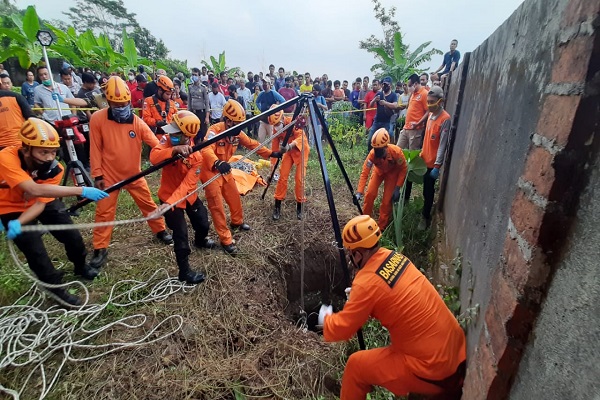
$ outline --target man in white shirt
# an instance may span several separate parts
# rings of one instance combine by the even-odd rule
[[[243,103],[245,107],[247,118],[250,118],[250,114],[252,113],[251,108],[252,95],[250,89],[246,88],[246,83],[244,78],[239,78],[238,81],[239,87],[236,91],[239,97],[243,99]]]
[[[211,86],[212,91],[209,93],[210,115],[210,120],[211,124],[219,123],[222,116],[222,111],[225,104],[226,100],[224,96],[220,90],[219,83],[215,81]]]

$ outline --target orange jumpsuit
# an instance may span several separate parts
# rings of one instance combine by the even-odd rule
[[[131,123],[116,123],[108,109],[104,109],[93,113],[90,122],[90,150],[91,172],[93,177],[102,176],[107,187],[112,185],[140,172],[142,140],[152,148],[159,144],[158,139],[143,120],[133,114]],[[143,177],[123,187],[132,197],[144,216],[146,216],[156,210],[157,206],[154,202],[147,183]],[[109,197],[98,202],[96,210],[95,222],[113,221],[115,217],[117,201],[120,190],[111,192]],[[93,243],[94,249],[103,249],[108,247],[112,233],[112,227],[94,229],[93,236]],[[165,230],[165,223],[164,218],[147,221],[153,233],[157,233]]]
[[[172,122],[173,116],[178,110],[173,100],[168,100],[168,103],[158,98],[158,94],[144,99],[143,111],[142,116],[144,121],[151,129],[151,130],[156,132],[157,122],[162,121],[168,123]],[[162,137],[162,133],[158,133],[159,139]],[[160,111],[157,109],[160,108]]]
[[[309,156],[310,148],[307,138],[302,129],[293,128],[292,133],[287,143],[294,143],[295,147],[282,156],[280,175],[275,192],[274,198],[277,200],[284,200],[286,196],[288,180],[292,166],[296,165],[295,178],[295,192],[296,202],[300,203],[306,201],[305,192],[302,180],[302,175],[306,180],[306,168]],[[286,133],[282,133],[272,141],[272,151],[279,151],[281,142],[283,142]],[[302,150],[304,153],[304,158],[302,158]],[[274,133],[279,129],[274,129]],[[285,122],[286,126],[289,122]]]
[[[210,210],[214,226],[219,236],[221,244],[226,246],[232,243],[232,235],[227,226],[225,211],[223,205],[223,198],[227,202],[230,212],[232,225],[241,225],[244,221],[241,200],[235,181],[230,173],[226,175],[221,176],[204,188],[209,210]],[[228,162],[240,144],[249,149],[255,149],[260,143],[248,137],[243,131],[236,136],[224,138],[202,149],[203,164],[200,174],[200,178],[203,183],[219,173],[214,167],[214,163],[218,160]],[[220,122],[208,128],[207,140],[226,130],[225,122]],[[271,150],[264,147],[258,150],[258,154],[266,159],[270,157]]]
[[[381,247],[357,274],[353,282],[349,299],[341,312],[326,316],[324,320],[324,337],[326,341],[338,341],[350,339],[370,316],[379,320],[390,333],[391,345],[387,347],[355,352],[348,360],[342,380],[341,400],[365,399],[372,385],[382,386],[397,395],[405,395],[410,392],[428,395],[440,394],[444,391],[439,385],[424,380],[439,381],[454,375],[461,363],[466,360],[466,345],[465,336],[457,321],[427,278],[403,255]]]
[[[363,165],[357,189],[358,193],[364,193],[364,191],[370,170],[374,166],[375,168],[369,182],[364,199],[363,215],[372,215],[374,202],[377,196],[379,187],[383,180],[384,184],[383,196],[380,207],[380,213],[378,224],[383,231],[389,223],[392,210],[392,200],[393,192],[396,186],[403,186],[407,173],[407,164],[402,149],[395,145],[391,144],[387,146],[386,158],[375,158],[374,148],[370,151]]]

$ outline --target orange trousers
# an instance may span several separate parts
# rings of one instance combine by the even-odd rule
[[[406,362],[407,356],[401,353],[393,351],[391,346],[369,350],[359,351],[350,356],[343,374],[340,400],[364,400],[374,385],[383,387],[398,396],[405,396],[409,393],[428,395],[440,394],[444,391],[439,387],[421,380],[414,375],[413,371],[408,368]]]
[[[295,174],[295,194],[296,202],[300,203],[306,201],[304,186],[302,180],[303,174],[306,181],[306,169],[309,153],[308,147],[304,152],[304,160],[302,160],[302,153],[299,151],[292,151],[285,154],[282,159],[279,180],[275,192],[274,198],[277,200],[284,200],[286,196],[289,176],[293,165],[296,165]]]
[[[382,182],[384,182],[383,196],[380,207],[379,214],[378,225],[382,231],[386,228],[390,221],[392,213],[392,197],[398,178],[399,171],[391,174],[382,175],[374,170],[371,175],[366,192],[364,200],[363,213],[366,215],[372,215],[374,202],[378,194],[378,189]]]
[[[146,216],[156,210],[157,206],[153,200],[146,179],[142,178],[122,188],[127,190],[144,216]],[[100,222],[113,221],[115,218],[117,203],[120,190],[117,190],[110,193],[109,197],[99,201],[96,208],[95,222]],[[111,239],[113,227],[104,227],[102,228],[95,228],[93,232],[93,245],[94,249],[101,249],[108,248]],[[164,217],[159,219],[149,220],[148,223],[153,233],[157,233],[166,229]]]
[[[234,179],[232,175],[228,174],[220,177],[204,188],[206,199],[212,218],[214,227],[219,237],[221,244],[226,245],[231,244],[233,240],[231,232],[228,227],[223,202],[223,198],[228,205],[230,212],[232,225],[240,225],[244,222],[243,215],[243,210],[240,195]]]

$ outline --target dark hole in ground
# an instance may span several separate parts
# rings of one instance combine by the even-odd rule
[[[306,244],[304,251],[304,310],[307,316],[308,329],[314,330],[317,323],[318,315],[321,304],[333,304],[335,310],[340,310],[345,300],[345,295],[344,291],[346,287],[343,270],[339,260],[339,254],[337,248],[330,243],[315,240]],[[287,316],[296,324],[301,318],[301,272],[300,243],[293,243],[298,257],[291,263],[287,263],[284,267],[283,274],[286,282],[288,305],[285,311]]]

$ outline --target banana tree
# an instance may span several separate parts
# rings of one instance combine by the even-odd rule
[[[16,28],[0,28],[0,37],[8,37],[11,41],[10,45],[5,49],[0,52],[0,62],[12,57],[17,57],[22,68],[27,69],[33,64],[37,64],[42,58],[42,48],[37,40],[36,35],[40,27],[39,18],[34,6],[28,6],[23,16],[17,13],[11,15],[10,17]]]
[[[225,51],[224,51],[218,55],[218,61],[214,56],[210,56],[210,64],[203,60],[202,63],[208,70],[212,70],[217,77],[221,72],[227,72],[233,74],[237,72],[241,72],[239,67],[226,68]]]
[[[434,48],[426,51],[425,50],[431,43],[431,41],[423,43],[411,52],[407,50],[407,46],[403,42],[401,32],[396,32],[393,37],[394,41],[394,47],[393,54],[389,54],[384,47],[372,47],[369,50],[377,54],[384,62],[376,64],[371,67],[371,71],[378,71],[378,76],[390,76],[395,82],[400,81],[406,81],[411,74],[422,72],[417,68],[425,62],[430,61],[432,56],[438,54],[444,54],[439,50]]]

